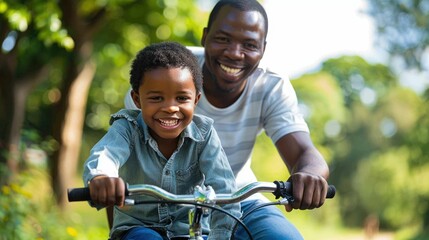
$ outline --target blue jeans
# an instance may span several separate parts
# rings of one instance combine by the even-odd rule
[[[168,240],[167,236],[163,236],[154,230],[149,228],[143,227],[136,227],[131,229],[123,236],[121,240]],[[184,238],[172,238],[175,240],[184,240]],[[207,239],[207,236],[203,236],[204,239]]]
[[[253,212],[248,216],[244,219],[244,223],[252,234],[254,240],[271,240],[275,239],[290,240],[302,240],[303,238],[299,232],[296,228],[292,223],[288,221],[281,211],[275,206],[267,206],[259,209]],[[241,208],[243,215],[250,210],[257,206],[261,204],[262,202],[258,200],[249,200],[241,203]],[[248,240],[249,237],[246,231],[239,225],[233,239],[237,240]]]
[[[120,239],[123,240],[166,240],[169,238],[165,238],[163,237],[157,232],[156,231],[149,228],[143,227],[136,227],[131,229]]]

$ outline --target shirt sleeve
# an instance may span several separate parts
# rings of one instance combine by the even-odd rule
[[[288,79],[278,77],[277,82],[270,90],[269,94],[266,94],[266,101],[264,101],[263,110],[264,108],[263,121],[264,129],[273,142],[277,142],[282,137],[290,133],[300,131],[309,132],[309,129],[305,120],[299,109],[297,97],[292,85]]]
[[[84,163],[83,180],[86,185],[93,178],[100,175],[105,175],[111,177],[118,177],[119,168],[125,163],[130,155],[132,131],[127,126],[127,120],[121,119],[113,122],[108,131],[93,147],[88,158]]]

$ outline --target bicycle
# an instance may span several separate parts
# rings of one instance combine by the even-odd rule
[[[203,240],[201,221],[204,214],[210,209],[220,211],[236,220],[237,223],[233,230],[232,237],[239,223],[249,235],[249,239],[254,240],[249,230],[242,221],[257,209],[270,205],[285,205],[293,202],[292,191],[292,187],[291,182],[275,181],[273,182],[253,182],[241,188],[234,193],[228,194],[216,194],[210,186],[195,186],[194,190],[194,194],[184,195],[178,195],[170,193],[159,187],[153,185],[143,184],[130,185],[126,184],[126,196],[143,195],[153,196],[159,200],[147,201],[137,201],[133,199],[125,198],[125,205],[150,204],[171,204],[194,205],[189,211],[189,240]],[[256,193],[262,193],[265,192],[270,192],[279,200],[262,204],[254,208],[240,218],[234,216],[221,208],[216,206],[218,204],[227,204],[239,202],[247,198]],[[90,194],[88,186],[83,188],[68,188],[68,202],[83,201],[91,201]],[[326,198],[334,198],[336,190],[333,185],[329,185]]]

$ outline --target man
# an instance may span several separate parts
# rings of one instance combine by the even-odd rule
[[[323,205],[328,188],[327,179],[329,175],[329,169],[324,159],[312,143],[307,125],[299,112],[296,95],[289,80],[258,67],[265,51],[268,28],[267,14],[261,5],[255,0],[221,0],[215,6],[210,14],[207,27],[203,31],[201,43],[204,48],[204,56],[196,54],[203,69],[203,92],[195,112],[213,118],[215,126],[235,176],[238,188],[257,180],[251,168],[251,154],[257,135],[263,130],[272,139],[291,175],[289,179],[293,185],[294,202],[286,207],[287,212],[293,209],[314,209]],[[272,206],[262,208],[248,216],[244,222],[252,233],[254,239],[302,239],[300,233],[284,216],[277,208]],[[264,200],[261,195],[241,202],[243,215]],[[235,233],[236,239],[249,239],[245,231],[241,228]]]

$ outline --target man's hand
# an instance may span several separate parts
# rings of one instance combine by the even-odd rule
[[[105,176],[97,176],[90,181],[89,185],[90,191],[90,195],[93,203],[97,205],[106,206],[111,206],[116,205],[120,207],[124,206],[125,194],[125,185],[124,181],[120,178],[109,177]]]
[[[321,176],[314,175],[303,172],[297,172],[292,174],[288,181],[292,182],[293,192],[293,196],[294,200],[292,204],[285,205],[286,212],[290,212],[294,209],[299,209],[304,210],[317,208],[323,205],[325,200],[328,189],[328,184],[326,180]]]

